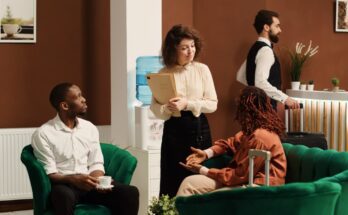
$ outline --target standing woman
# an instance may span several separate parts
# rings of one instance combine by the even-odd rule
[[[207,66],[196,61],[202,47],[202,41],[198,34],[194,29],[180,25],[174,25],[167,34],[162,47],[162,55],[165,66],[159,73],[173,73],[176,85],[177,97],[170,99],[167,104],[160,104],[153,98],[152,100],[151,109],[157,117],[165,120],[163,134],[161,150],[161,172],[160,195],[167,195],[174,197],[183,179],[193,173],[181,167],[179,162],[185,162],[186,157],[191,154],[191,147],[205,149],[211,147],[211,137],[209,125],[206,117],[204,113],[213,113],[217,108],[217,97],[211,73]],[[180,111],[180,116],[172,113]]]

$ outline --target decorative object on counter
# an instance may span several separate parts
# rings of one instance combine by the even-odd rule
[[[307,89],[309,91],[313,91],[314,89],[314,81],[313,80],[309,80],[308,82]]]
[[[312,41],[310,40],[307,50],[303,53],[303,48],[307,46],[302,43],[297,42],[296,44],[295,51],[289,51],[290,58],[291,60],[290,71],[291,81],[294,82],[299,82],[301,76],[302,68],[304,64],[309,58],[313,56],[318,52],[319,46],[313,47],[312,46]],[[291,88],[295,90],[297,89],[298,91],[297,85],[299,84],[294,84],[295,88]]]
[[[300,81],[291,81],[291,89],[294,90],[299,90],[300,86]]]
[[[307,86],[305,81],[301,81],[300,84],[300,90],[305,91]]]
[[[332,78],[331,82],[333,86],[333,90],[331,90],[335,92],[339,91],[339,79],[335,77],[333,78]]]
[[[167,195],[163,195],[158,198],[154,197],[153,197],[149,206],[148,211],[148,215],[179,215],[179,214],[175,207],[175,197],[173,198],[171,198]]]

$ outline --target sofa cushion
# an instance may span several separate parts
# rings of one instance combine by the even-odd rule
[[[348,152],[338,152],[334,150],[324,150],[317,148],[308,148],[302,145],[293,145],[285,143],[283,145],[287,160],[287,170],[286,183],[295,182],[301,182],[314,181],[326,177],[332,176],[338,173],[348,169]]]
[[[326,181],[318,181],[313,183],[293,183],[282,186],[266,187],[267,186],[248,188],[233,188],[230,190],[218,191],[201,195],[195,195],[188,197],[177,197],[176,202],[176,206],[180,215],[224,214],[244,215],[265,214],[271,215],[276,214],[288,215],[303,214],[330,215],[334,213],[335,205],[341,189],[339,184]]]
[[[286,179],[286,183],[292,182],[305,181],[313,181],[320,180],[333,182],[338,183],[342,186],[341,194],[337,202],[335,214],[338,215],[344,215],[348,214],[348,207],[346,206],[348,199],[348,152],[338,152],[334,150],[322,150],[318,148],[308,148],[304,146],[287,144],[288,143],[283,144],[287,159],[288,167]]]

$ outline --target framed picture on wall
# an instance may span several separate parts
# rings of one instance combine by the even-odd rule
[[[1,30],[0,43],[36,43],[36,0],[0,0],[0,10],[1,26]]]
[[[338,32],[348,32],[348,0],[336,0],[336,4],[335,25],[335,31]]]

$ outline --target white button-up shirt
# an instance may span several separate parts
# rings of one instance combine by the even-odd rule
[[[72,130],[63,123],[58,114],[57,116],[43,125],[35,131],[32,137],[32,144],[36,158],[42,163],[47,174],[58,173],[66,175],[71,174],[88,174],[96,170],[100,170],[104,172],[103,159],[99,139],[99,133],[96,127],[91,122],[77,117],[76,125]]]
[[[269,97],[280,102],[284,103],[288,96],[280,90],[270,84],[268,80],[270,74],[270,70],[275,61],[273,50],[271,48],[271,42],[267,39],[263,37],[258,37],[258,41],[264,42],[270,46],[265,46],[259,49],[255,59],[256,68],[255,71],[255,86],[264,90]],[[236,80],[243,84],[247,86],[246,73],[246,60],[245,60],[237,73]]]

